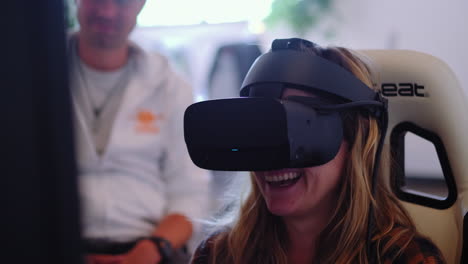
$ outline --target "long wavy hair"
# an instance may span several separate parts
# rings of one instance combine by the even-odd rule
[[[403,251],[417,233],[411,219],[395,197],[389,190],[388,185],[382,178],[375,182],[376,194],[372,196],[372,176],[380,134],[378,121],[363,110],[354,110],[343,115],[345,140],[349,143],[348,158],[345,165],[343,181],[340,187],[337,206],[330,221],[321,234],[317,250],[316,263],[369,263],[366,247],[368,228],[368,218],[371,206],[373,211],[372,248],[378,259],[389,254],[390,249],[398,242],[398,248]],[[237,217],[230,226],[214,237],[210,255],[210,263],[237,264],[253,263],[264,264],[279,264],[288,263],[286,247],[288,239],[285,226],[281,218],[270,213],[252,174],[250,180],[251,187],[249,193],[240,206]],[[307,46],[301,45],[298,50],[320,56],[339,65],[349,71],[369,87],[373,87],[370,70],[363,60],[348,49],[337,47],[322,48],[317,46]],[[379,175],[388,174],[390,162],[387,151],[383,151],[380,161]]]

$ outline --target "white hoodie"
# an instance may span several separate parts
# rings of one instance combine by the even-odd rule
[[[95,142],[89,121],[86,117],[87,111],[79,99],[76,79],[72,76],[73,99],[75,116],[75,125],[84,238],[108,239],[114,241],[128,241],[143,236],[151,234],[160,219],[171,213],[179,213],[192,218],[201,218],[206,217],[210,197],[208,172],[196,167],[189,158],[183,136],[183,114],[187,106],[192,103],[193,98],[190,86],[180,78],[170,69],[168,61],[160,54],[151,54],[134,45],[134,66],[117,112],[109,134],[107,146],[102,155],[98,155]],[[71,72],[76,73],[73,62]]]

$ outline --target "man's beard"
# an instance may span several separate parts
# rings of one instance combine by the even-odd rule
[[[126,44],[127,40],[128,34],[129,33],[119,21],[112,21],[100,18],[93,17],[88,22],[90,27],[90,31],[88,33],[88,39],[91,45],[96,48],[101,49],[112,49],[120,47]],[[99,26],[99,24],[109,27],[112,29],[109,33],[104,32],[94,31],[92,26]]]
[[[90,44],[96,48],[101,49],[113,49],[118,48],[126,44],[127,40],[127,35],[125,34],[119,34],[111,36],[103,34],[95,33],[94,32],[89,34],[89,38]]]

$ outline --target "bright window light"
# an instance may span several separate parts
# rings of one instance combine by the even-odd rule
[[[245,21],[258,21],[263,19],[270,13],[272,0],[199,0],[195,1],[191,0],[147,0],[144,8],[138,18],[138,26],[161,26],[190,25],[204,23],[223,23]]]

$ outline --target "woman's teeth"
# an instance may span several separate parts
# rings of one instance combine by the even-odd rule
[[[302,175],[298,172],[289,172],[285,173],[277,175],[266,175],[265,178],[266,182],[271,183],[278,183],[283,181],[292,180],[293,180],[301,176]]]

